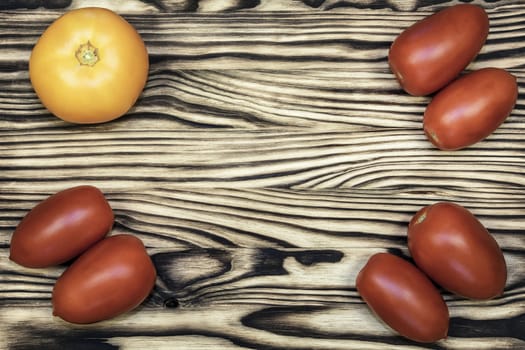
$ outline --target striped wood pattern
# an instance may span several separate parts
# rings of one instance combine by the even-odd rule
[[[420,119],[429,99],[410,97],[400,90],[388,68],[386,57],[391,41],[407,26],[454,1],[235,0],[109,1],[43,1],[25,0],[0,3],[0,327],[0,349],[145,349],[393,349],[467,349],[521,349],[525,347],[525,148],[525,106],[525,5],[519,0],[475,1],[488,11],[492,23],[488,41],[469,70],[491,66],[506,68],[517,76],[520,89],[518,105],[504,124],[488,139],[462,151],[444,152],[434,149],[423,136]],[[7,260],[10,236],[20,219],[37,203],[57,190],[80,184],[93,184],[104,190],[117,216],[113,233],[132,233],[143,239],[160,275],[153,293],[138,310],[112,320],[88,326],[74,326],[51,317],[50,297],[53,283],[66,266],[39,270],[23,268]],[[456,201],[473,211],[499,242],[507,259],[509,276],[505,295],[486,302],[468,301],[444,292],[451,314],[449,339],[433,344],[416,344],[394,334],[371,314],[355,290],[355,276],[371,254],[384,250],[407,257],[406,238],[407,221],[420,207],[442,200]],[[135,107],[123,118],[103,125],[85,126],[65,124],[49,114],[41,105],[29,84],[27,66],[30,51],[41,32],[63,11],[92,4],[107,6],[124,15],[142,34],[150,51],[151,69],[146,89]]]

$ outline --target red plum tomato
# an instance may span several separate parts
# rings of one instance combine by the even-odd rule
[[[53,314],[71,323],[85,324],[92,323],[112,318],[134,309],[142,303],[154,287],[156,276],[156,270],[141,240],[134,236],[126,234],[119,234],[104,239],[80,256],[58,279],[52,292]]]
[[[449,314],[447,306],[438,290],[425,274],[411,263],[399,257],[389,253],[378,253],[371,257],[359,273],[356,280],[357,289],[362,298],[377,316],[393,329],[406,338],[420,342],[434,342],[446,337],[449,325]]]
[[[518,89],[516,78],[503,69],[495,68],[485,68],[467,74],[456,80],[442,90],[435,96],[427,107],[424,115],[423,124],[426,136],[437,148],[444,150],[457,150],[474,144],[484,139],[497,129],[511,113],[516,103],[518,95]]]
[[[23,266],[34,268],[47,267],[64,263],[77,256],[101,239],[111,230],[114,222],[114,214],[103,193],[97,188],[93,186],[77,186],[57,192],[35,206],[20,222],[12,235],[10,247],[10,259]]]
[[[417,266],[429,276],[433,281],[449,291],[461,296],[471,299],[489,299],[502,294],[506,283],[507,271],[504,256],[498,244],[479,220],[467,209],[457,204],[448,202],[439,202],[419,210],[410,221],[408,229],[408,244],[409,250]]]
[[[454,79],[477,55],[486,41],[489,30],[489,19],[484,9],[478,6],[469,4],[460,4],[449,7],[419,21],[405,30],[395,39],[390,48],[388,56],[389,64],[392,71],[403,89],[408,93],[415,96],[423,96],[436,92]]]

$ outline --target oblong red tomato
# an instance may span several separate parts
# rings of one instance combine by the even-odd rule
[[[475,5],[461,4],[446,8],[414,24],[401,33],[394,41],[390,48],[388,58],[390,67],[403,89],[408,93],[415,96],[422,96],[430,94],[442,88],[456,77],[477,55],[486,41],[489,30],[489,19],[484,9]]]
[[[111,318],[132,310],[142,303],[151,291],[155,283],[156,275],[156,270],[141,240],[131,235],[121,234],[106,238],[95,245],[83,254],[60,276],[55,285],[52,296],[53,314],[69,322],[82,324],[97,322]]]
[[[46,267],[63,263],[77,256],[106,235],[110,230],[114,222],[114,214],[103,193],[97,188],[93,186],[78,186],[58,192],[36,205],[20,222],[12,235],[10,247],[10,260],[27,267]]]
[[[409,250],[417,266],[433,280],[444,288],[458,295],[472,299],[488,299],[501,295],[504,291],[507,275],[506,265],[503,253],[496,241],[478,219],[467,209],[457,204],[448,202],[439,202],[419,210],[410,221],[408,229],[408,244]]]
[[[470,73],[458,79],[439,92],[432,100],[425,111],[423,124],[426,136],[435,146],[443,150],[457,150],[471,145],[482,140],[488,136],[500,126],[510,114],[516,103],[518,95],[518,89],[516,78],[503,69],[493,68],[485,68]]]
[[[411,263],[397,256],[387,253],[377,253],[371,257],[359,273],[356,280],[357,290],[363,299],[378,317],[393,329],[403,336],[412,340],[420,342],[434,342],[447,336],[449,321],[449,314],[447,306],[437,289],[427,277]]]

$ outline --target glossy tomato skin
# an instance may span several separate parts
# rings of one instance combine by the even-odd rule
[[[403,89],[408,93],[415,96],[423,96],[436,92],[454,79],[477,55],[486,41],[489,30],[489,19],[484,9],[478,6],[469,4],[461,4],[446,8],[414,24],[401,33],[394,41],[391,46],[388,57],[390,67]]]
[[[356,282],[358,292],[374,313],[393,329],[406,338],[420,342],[434,342],[447,337],[449,322],[449,314],[447,306],[437,289],[427,277],[411,263],[390,253],[377,253],[369,258],[367,263],[358,274]]]
[[[440,202],[420,209],[411,220],[408,229],[408,246],[411,254],[418,267],[440,286],[458,295],[472,299],[488,299],[496,297],[503,293],[507,276],[506,262],[503,254],[496,241],[478,219],[467,209],[457,204],[449,202]]]
[[[484,68],[465,75],[453,82],[438,93],[432,100],[425,111],[423,125],[426,136],[435,146],[443,150],[456,150],[470,146],[486,138],[500,126],[510,114],[516,103],[518,95],[518,88],[516,78],[503,69],[495,68]]]
[[[134,104],[143,90],[147,79],[149,64],[147,49],[141,37],[131,24],[119,15],[108,9],[93,7],[87,7],[69,11],[60,17],[45,30],[32,50],[29,62],[29,74],[34,89],[44,106],[57,117],[72,123],[97,123],[110,121],[124,115]]]
[[[106,235],[112,228],[114,221],[114,214],[103,193],[97,188],[93,186],[76,186],[56,193],[38,204],[22,219],[12,235],[10,247],[10,259],[23,266],[34,268],[47,267],[64,263],[77,256]]]
[[[131,235],[121,234],[108,237],[98,243],[83,254],[66,270],[57,281],[52,293],[53,314],[69,322],[81,324],[92,323],[112,318],[129,311],[141,304],[151,291],[155,283],[156,275],[156,270],[141,240]]]

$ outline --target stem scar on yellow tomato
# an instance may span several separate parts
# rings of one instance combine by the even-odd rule
[[[89,40],[85,44],[81,44],[75,54],[76,57],[81,65],[93,66],[98,62],[99,58],[98,49],[91,44]]]
[[[136,102],[145,87],[149,69],[149,59],[146,45],[135,28],[122,17],[108,9],[97,7],[89,7],[72,10],[65,13],[53,22],[42,34],[32,50],[29,62],[29,72],[31,83],[39,99],[47,110],[59,118],[72,123],[101,123],[116,119],[127,113]]]

